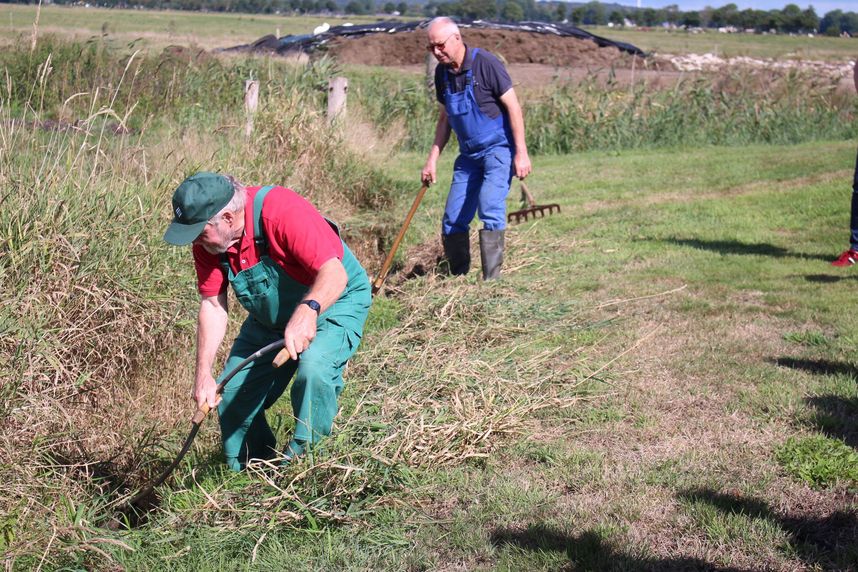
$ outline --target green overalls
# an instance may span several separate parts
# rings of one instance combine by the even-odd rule
[[[296,423],[294,436],[287,450],[290,455],[301,454],[305,447],[330,434],[334,418],[338,410],[337,400],[343,386],[342,371],[358,347],[371,302],[370,283],[366,273],[344,242],[343,264],[348,276],[347,286],[340,298],[317,319],[317,335],[296,362],[290,360],[279,369],[273,367],[273,353],[263,357],[243,368],[226,386],[218,410],[226,463],[234,470],[241,470],[251,458],[270,459],[278,456],[275,437],[265,417],[265,410],[275,403],[294,375],[290,396]],[[240,304],[249,312],[232,347],[224,372],[228,372],[244,359],[265,345],[282,338],[285,327],[297,305],[302,301],[309,288],[288,276],[281,267],[268,256],[267,240],[262,229],[261,210],[270,186],[258,190],[253,205],[254,243],[260,262],[235,274],[223,254],[221,260]],[[337,226],[328,221],[338,234]]]

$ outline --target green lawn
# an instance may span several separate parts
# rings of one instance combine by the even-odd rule
[[[228,475],[219,467],[213,426],[207,426],[197,451],[162,491],[161,506],[142,527],[118,534],[88,529],[100,516],[69,506],[69,528],[92,531],[67,549],[79,566],[93,562],[95,545],[126,570],[145,570],[168,558],[174,570],[227,569],[539,570],[850,569],[858,565],[856,503],[858,395],[853,281],[857,270],[832,268],[827,262],[845,246],[854,143],[821,143],[792,146],[591,153],[562,157],[537,157],[529,186],[539,202],[559,202],[563,213],[510,227],[505,279],[486,285],[473,273],[457,280],[431,274],[402,282],[375,302],[367,336],[350,370],[336,434],[321,457],[282,472]],[[429,192],[408,237],[409,247],[435,240],[445,190],[441,184]],[[408,153],[386,163],[391,177],[415,180],[423,156]],[[288,432],[288,408],[274,410],[282,434]],[[440,176],[447,181],[452,157],[444,156]],[[412,197],[404,194],[397,210],[404,213]]]
[[[856,318],[851,310],[853,270],[834,269],[827,263],[845,247],[855,145],[851,142],[775,147],[716,148],[588,154],[537,158],[529,186],[540,203],[560,202],[563,213],[509,229],[509,271],[503,283],[487,286],[473,280],[410,284],[407,293],[433,299],[468,292],[465,316],[485,314],[487,326],[520,325],[520,333],[492,348],[472,345],[468,327],[437,350],[468,344],[476,356],[511,352],[522,360],[541,350],[556,351],[542,375],[587,381],[577,390],[592,399],[569,409],[548,410],[524,421],[522,432],[480,465],[422,474],[433,501],[419,509],[436,520],[416,526],[413,551],[428,551],[431,569],[455,561],[467,569],[533,570],[574,569],[679,569],[719,566],[753,569],[850,568],[858,565],[856,505],[839,496],[858,487],[855,422],[858,415],[858,371],[854,357]],[[429,193],[414,232],[424,237],[436,233],[445,189]],[[423,157],[391,163],[395,173],[412,177]]]

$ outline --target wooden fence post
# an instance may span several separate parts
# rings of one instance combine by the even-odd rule
[[[348,81],[346,77],[339,76],[329,80],[328,89],[328,95],[327,118],[329,123],[333,123],[337,118],[345,114],[348,88]]]
[[[251,136],[254,124],[254,116],[257,110],[258,106],[259,84],[259,80],[247,80],[245,83],[245,100],[246,122],[246,129],[245,134],[248,139]]]

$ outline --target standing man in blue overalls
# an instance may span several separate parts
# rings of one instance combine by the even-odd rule
[[[437,161],[453,130],[457,136],[460,152],[455,162],[453,176],[442,223],[442,242],[452,275],[466,274],[470,268],[469,225],[476,212],[484,225],[479,234],[483,280],[499,278],[503,259],[506,218],[505,202],[513,175],[523,179],[532,171],[527,150],[522,112],[509,75],[501,62],[493,54],[478,48],[470,48],[463,43],[458,26],[450,18],[438,17],[429,24],[427,48],[439,62],[435,74],[436,97],[441,105],[434,141],[421,175],[423,183],[435,183]]]

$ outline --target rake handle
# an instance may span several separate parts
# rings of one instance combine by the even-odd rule
[[[372,284],[372,294],[375,295],[381,288],[391,267],[393,260],[408,227],[423,197],[429,186],[429,184],[425,182],[415,198],[402,226],[392,245],[391,249],[384,262],[381,269]]]
[[[525,180],[520,180],[520,185],[522,193],[526,198],[527,203],[529,208],[533,208],[537,205],[533,196],[530,192],[524,181]]]

